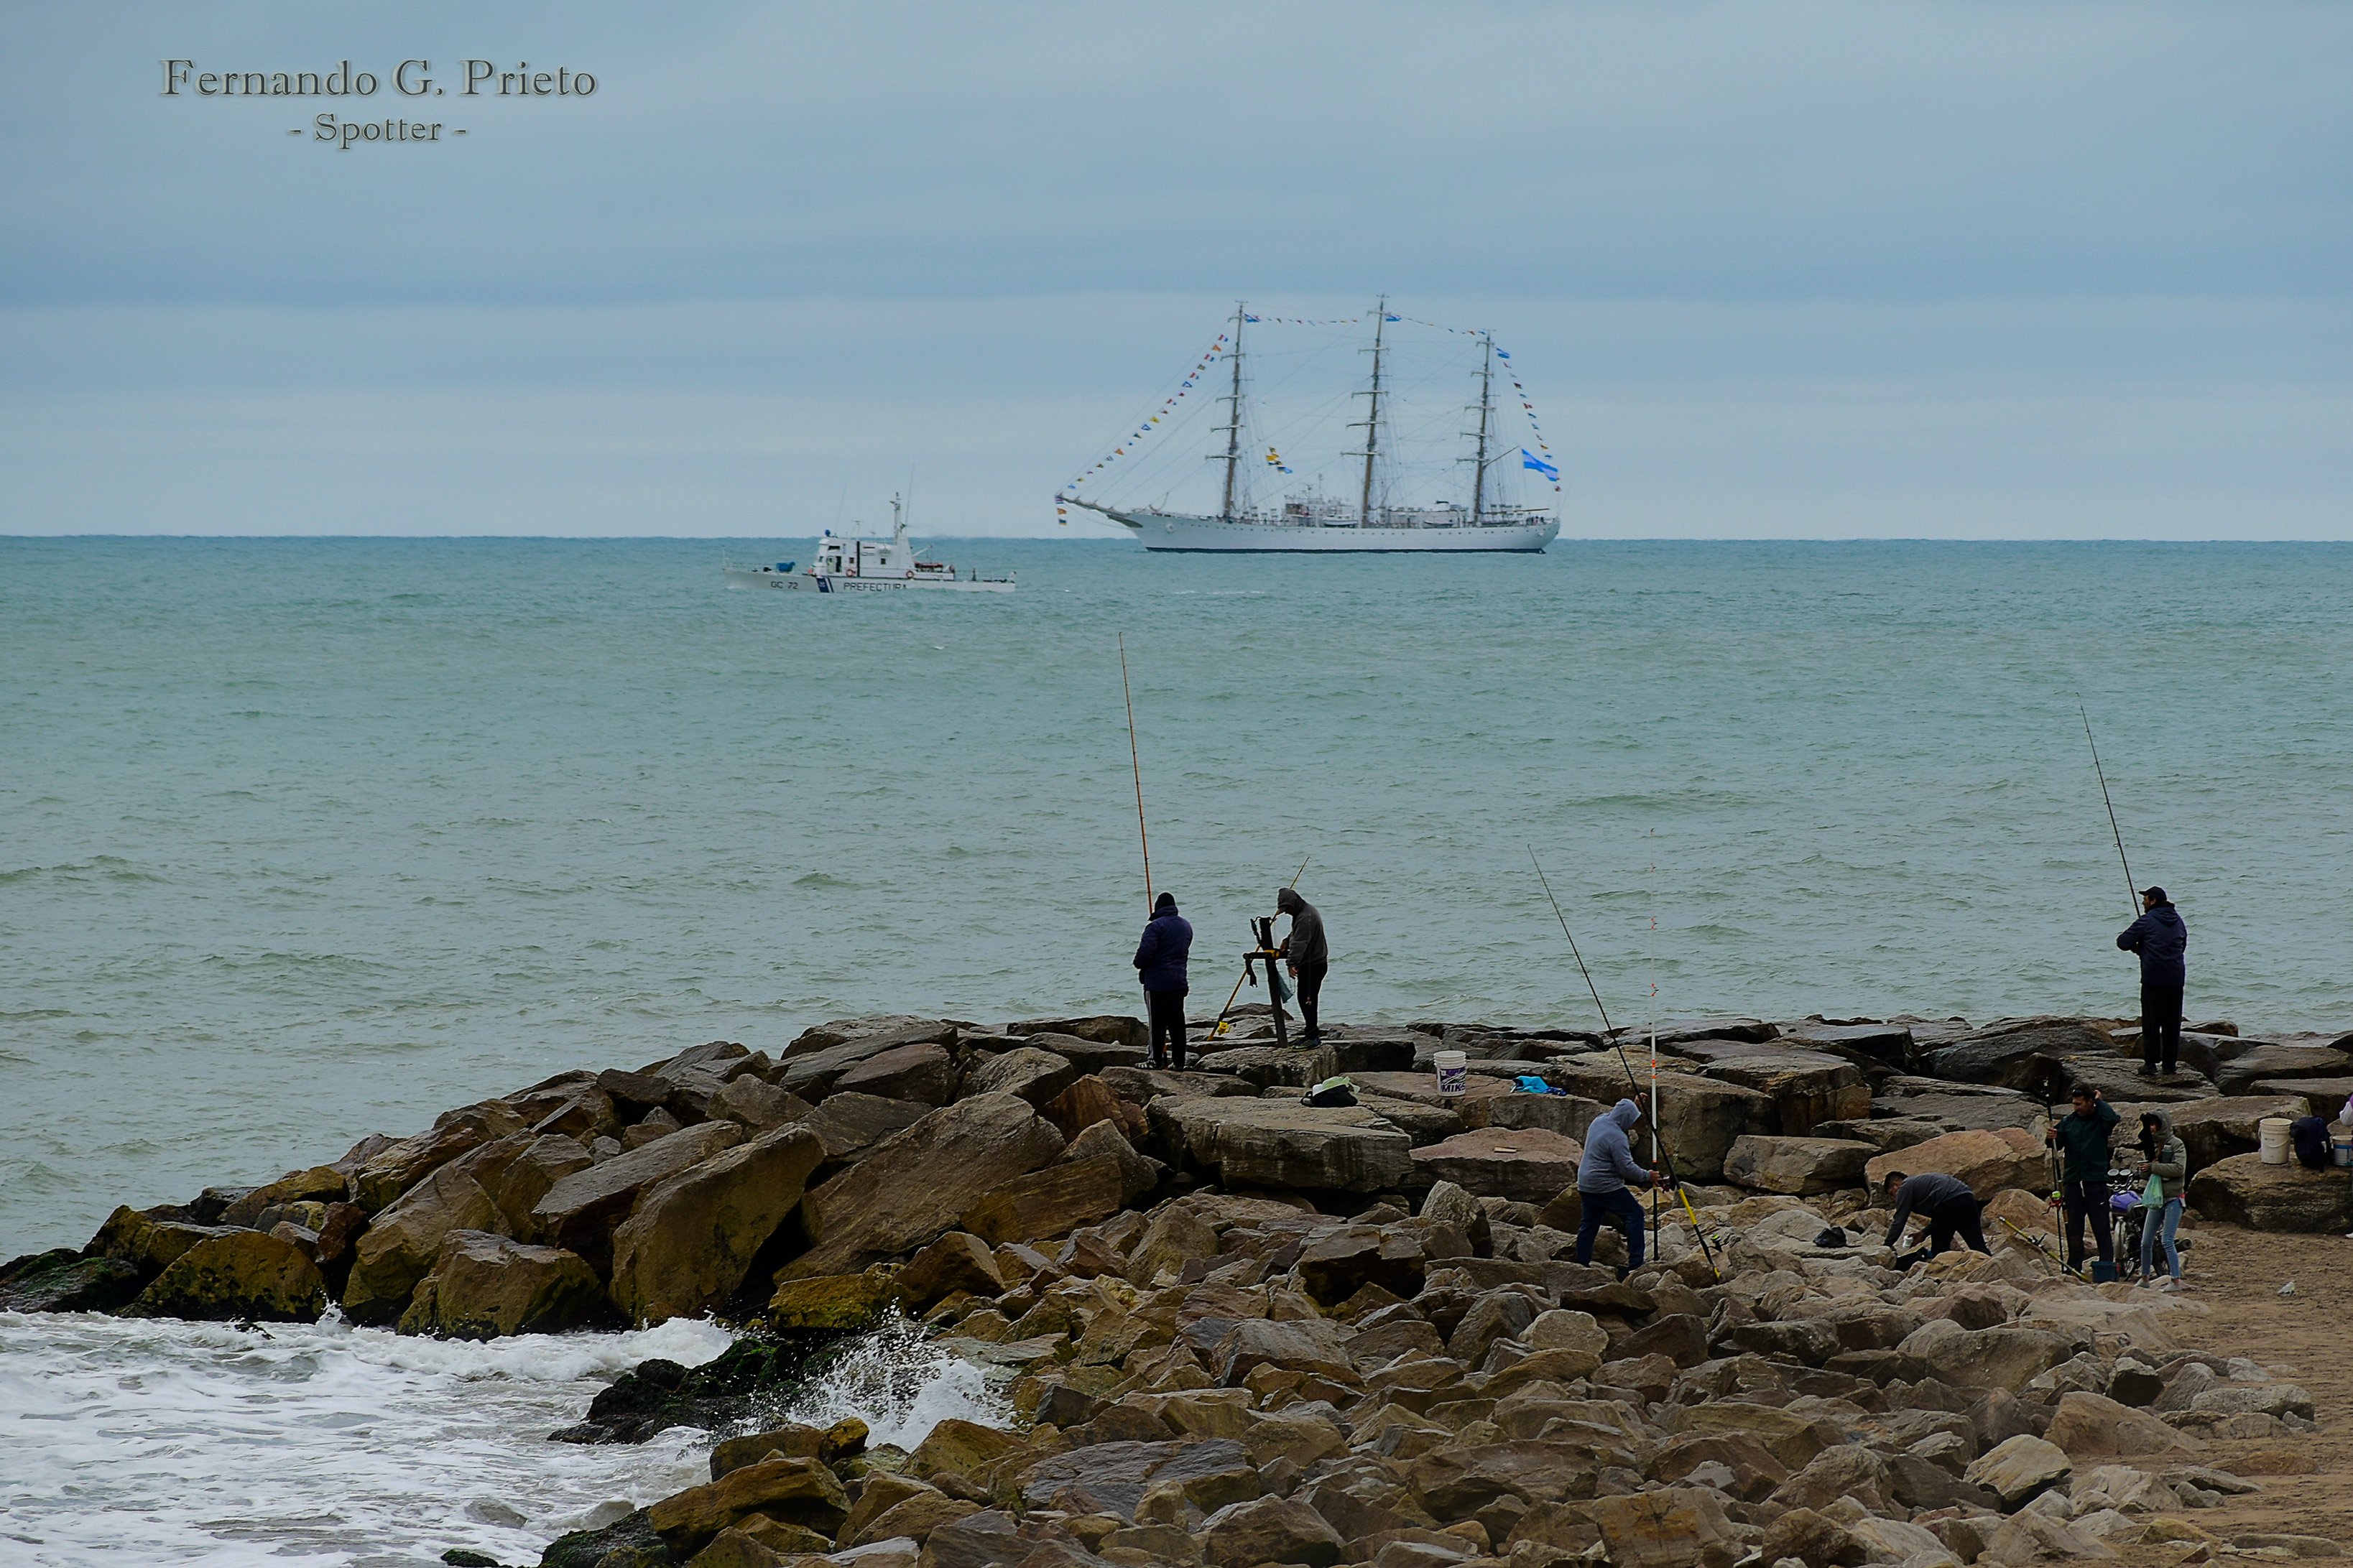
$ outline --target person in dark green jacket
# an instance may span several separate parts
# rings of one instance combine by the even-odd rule
[[[2100,1262],[2114,1265],[2113,1229],[2108,1184],[2111,1135],[2122,1118],[2095,1088],[2079,1081],[2070,1092],[2073,1109],[2069,1116],[2057,1119],[2045,1137],[2048,1143],[2063,1152],[2062,1187],[2066,1218],[2068,1266],[2080,1269],[2084,1262],[2084,1220],[2089,1218]]]

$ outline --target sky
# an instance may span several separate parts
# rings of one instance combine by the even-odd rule
[[[2353,538],[2352,9],[2318,4],[1686,4],[979,5],[134,4],[0,9],[11,80],[0,123],[0,533],[807,535],[913,481],[934,533],[1112,538],[1087,519],[1058,531],[1050,498],[1179,377],[1240,298],[1269,314],[1356,314],[1379,294],[1416,316],[1490,330],[1511,347],[1562,465],[1566,537]],[[164,97],[165,58],[215,70],[372,70],[384,83],[365,100]],[[461,98],[467,58],[594,73],[589,96]],[[433,142],[321,143],[319,115],[443,124]],[[440,97],[392,90],[402,59],[427,59]]]

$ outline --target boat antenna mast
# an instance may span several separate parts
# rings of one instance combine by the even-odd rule
[[[1380,410],[1383,335],[1387,317],[1385,294],[1376,307],[1376,336],[1371,351],[1373,361],[1368,392],[1361,395],[1368,397],[1367,418],[1362,426],[1366,430],[1366,446],[1362,454],[1365,460],[1360,501],[1360,525],[1370,523],[1377,446],[1377,436]]]
[[[1488,464],[1488,450],[1492,416],[1492,380],[1494,352],[1491,334],[1483,331],[1481,335],[1484,353],[1481,380],[1482,396],[1478,408],[1479,419],[1474,463],[1474,482],[1471,521],[1477,525],[1483,518],[1484,479]]]
[[[1229,422],[1223,429],[1229,438],[1223,458],[1225,468],[1221,518],[1229,522],[1234,519],[1240,450],[1240,437],[1242,426],[1242,335],[1246,314],[1245,302],[1238,301],[1233,324],[1231,360],[1231,389],[1228,397]]]

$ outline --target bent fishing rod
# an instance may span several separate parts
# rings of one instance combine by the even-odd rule
[[[1599,1015],[1632,1089],[1639,1094],[1641,1088],[1622,1044],[1609,1020],[1595,984],[1531,844],[1527,847],[1532,863]],[[1658,1109],[1655,1093],[1650,1109],[1658,1151],[1704,1255],[1719,1279],[1724,1276],[1674,1163],[1670,1146],[1658,1135]]]
[[[2128,903],[2137,920],[2141,912],[2138,886],[2130,870],[2112,801],[2105,778],[2084,705],[2079,700],[2079,715],[2082,719],[2103,798],[2112,827],[2112,833],[2128,886]]]

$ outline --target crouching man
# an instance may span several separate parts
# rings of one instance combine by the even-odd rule
[[[1952,1175],[1934,1172],[1908,1176],[1900,1172],[1889,1172],[1883,1186],[1894,1204],[1894,1213],[1884,1244],[1891,1248],[1900,1246],[1907,1223],[1916,1215],[1929,1223],[1926,1247],[1895,1259],[1896,1267],[1908,1268],[1935,1256],[1957,1238],[1982,1254],[1990,1252],[1981,1228],[1981,1205],[1968,1185]]]

